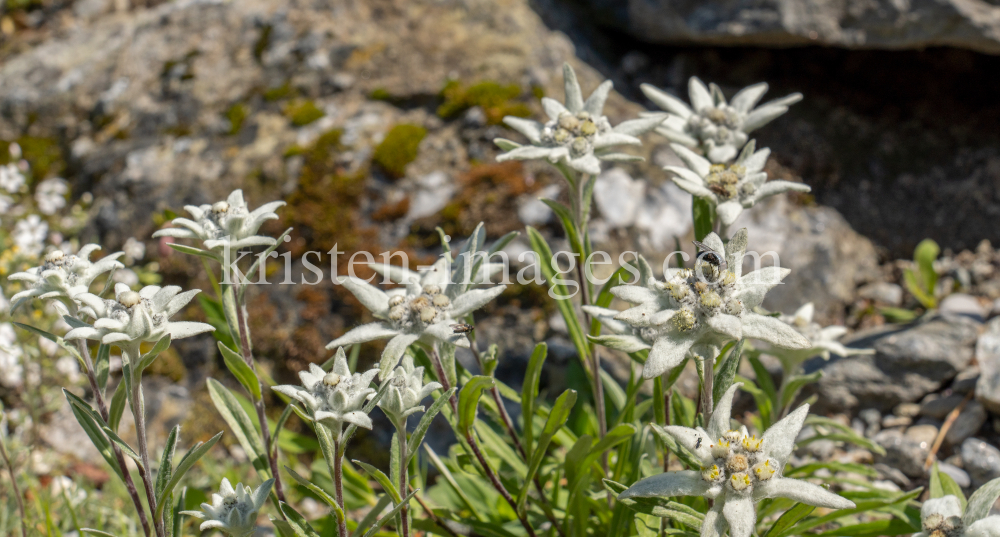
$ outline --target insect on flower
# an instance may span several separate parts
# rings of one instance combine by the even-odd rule
[[[453,329],[453,333],[458,334],[466,334],[470,333],[474,330],[474,326],[464,323],[459,323],[457,324],[453,324],[449,326]]]
[[[696,259],[702,260],[712,265],[717,268],[720,268],[725,262],[722,256],[711,247],[700,241],[694,240],[696,241],[692,241],[701,252]]]

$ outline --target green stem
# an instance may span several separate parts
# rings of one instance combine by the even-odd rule
[[[322,453],[330,471],[330,475],[335,487],[335,499],[339,507],[344,511],[342,458],[340,455],[340,440],[333,437],[331,430],[321,423],[315,422],[315,431],[320,444]],[[344,519],[338,519],[338,535],[341,537],[348,537],[346,522]],[[336,432],[339,436],[340,431]]]
[[[136,376],[131,368],[129,373],[134,375],[131,384],[131,390],[129,394],[129,402],[135,423],[138,449],[142,464],[138,469],[143,483],[149,507],[151,513],[157,513],[155,491],[150,474],[151,468],[149,460],[149,454],[144,404],[141,382],[141,372]],[[130,342],[120,347],[124,361],[134,366],[139,364],[141,354],[138,342]],[[153,527],[158,537],[165,537],[165,527],[162,516],[153,518]]]
[[[27,537],[27,521],[22,496],[16,481],[14,470],[2,436],[0,436],[0,452],[7,467],[10,477],[12,485],[13,493],[16,499],[21,519],[22,536]]]
[[[398,485],[401,496],[407,495],[408,486],[407,471],[408,467],[407,460],[408,456],[407,449],[407,438],[406,433],[405,418],[400,422],[395,424],[397,431],[399,458],[399,483]],[[401,526],[400,537],[409,537],[409,516],[408,507],[405,503],[400,511],[400,524]]]

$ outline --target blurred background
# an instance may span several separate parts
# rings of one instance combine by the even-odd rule
[[[99,241],[106,253],[125,249],[128,269],[116,276],[131,284],[173,284],[210,289],[203,267],[149,236],[189,205],[211,203],[242,187],[251,207],[279,198],[289,202],[265,231],[274,235],[294,226],[288,245],[297,281],[303,252],[405,250],[414,264],[428,263],[439,251],[437,225],[459,241],[485,220],[490,239],[531,224],[543,230],[556,247],[564,243],[559,225],[537,197],[565,197],[563,182],[543,163],[495,163],[494,137],[520,138],[500,123],[505,115],[541,117],[540,96],[562,97],[561,63],[574,65],[586,95],[606,77],[616,84],[606,112],[614,124],[652,107],[637,88],[648,82],[686,100],[689,76],[719,84],[728,97],[746,85],[766,80],[771,88],[764,101],[800,91],[805,99],[756,134],[758,145],[772,148],[768,175],[811,185],[809,195],[776,196],[735,224],[750,229],[750,249],[776,251],[793,273],[764,306],[787,313],[814,301],[820,323],[845,324],[873,341],[886,335],[884,324],[930,308],[907,290],[903,276],[921,239],[939,243],[940,307],[972,321],[922,333],[910,347],[884,344],[878,355],[817,365],[829,369],[816,389],[828,411],[854,416],[867,407],[894,418],[919,419],[912,405],[971,392],[986,359],[972,351],[984,323],[1000,309],[1000,256],[989,243],[1000,238],[1000,4],[991,0],[759,0],[753,1],[583,0],[4,0],[0,13],[0,192],[0,277],[30,265],[31,254]],[[679,244],[691,253],[690,196],[672,184],[661,167],[679,162],[664,138],[649,133],[640,151],[646,162],[606,168],[596,186],[595,243],[612,254],[634,249],[659,260]],[[330,355],[322,347],[368,315],[350,294],[330,283],[327,255],[323,284],[255,288],[252,318],[256,354],[280,383]],[[482,342],[502,344],[501,376],[515,386],[534,342],[547,339],[554,357],[547,381],[555,386],[582,382],[544,287],[512,285],[484,314],[477,331]],[[61,398],[49,401],[35,390],[51,375],[63,382],[74,375],[72,360],[60,370],[6,351],[0,398],[37,424],[33,439],[76,463],[76,474],[99,471],[100,458],[77,449],[87,443]],[[212,412],[191,412],[208,404],[204,377],[228,378],[210,336],[178,341],[149,382],[163,385],[149,405],[161,434],[178,421],[203,435],[226,427]],[[1000,355],[991,403],[986,390],[965,437],[950,439],[944,453],[955,453],[974,435],[995,441],[1000,400]],[[39,460],[41,475],[61,472],[66,460]],[[367,343],[360,363],[374,363],[382,347]],[[268,269],[272,283],[284,279],[284,268],[276,261]],[[529,246],[520,239],[507,250],[514,259]],[[627,376],[626,362],[609,360],[609,370]],[[193,306],[184,315],[204,320],[204,310]]]

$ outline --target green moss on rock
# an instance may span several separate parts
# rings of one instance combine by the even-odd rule
[[[238,133],[248,115],[248,110],[247,106],[241,103],[235,103],[227,110],[225,115],[230,123],[229,135],[234,135]]]
[[[307,100],[290,103],[285,109],[285,114],[294,126],[299,127],[307,125],[325,116],[325,112],[317,106],[313,101]]]
[[[447,83],[441,93],[445,101],[437,108],[437,114],[441,117],[447,119],[453,118],[468,109],[477,106],[482,107],[488,124],[499,124],[505,116],[527,117],[531,115],[531,111],[525,103],[516,101],[522,96],[522,89],[516,84],[503,85],[494,81],[484,81],[468,86],[463,86],[460,82],[452,80]]]
[[[390,175],[397,178],[404,176],[407,165],[416,159],[420,142],[424,139],[427,133],[425,128],[417,125],[407,124],[401,124],[393,127],[387,134],[384,139],[376,148],[373,155],[373,162]]]

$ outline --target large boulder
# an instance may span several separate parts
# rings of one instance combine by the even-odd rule
[[[587,4],[608,24],[616,26],[641,39],[661,43],[715,45],[767,46],[780,47],[822,45],[852,48],[915,49],[936,46],[957,47],[1000,55],[1000,8],[987,2],[964,0],[867,1],[793,0],[728,0],[708,2],[657,0],[631,0],[624,2],[610,2],[606,0],[588,0]]]

